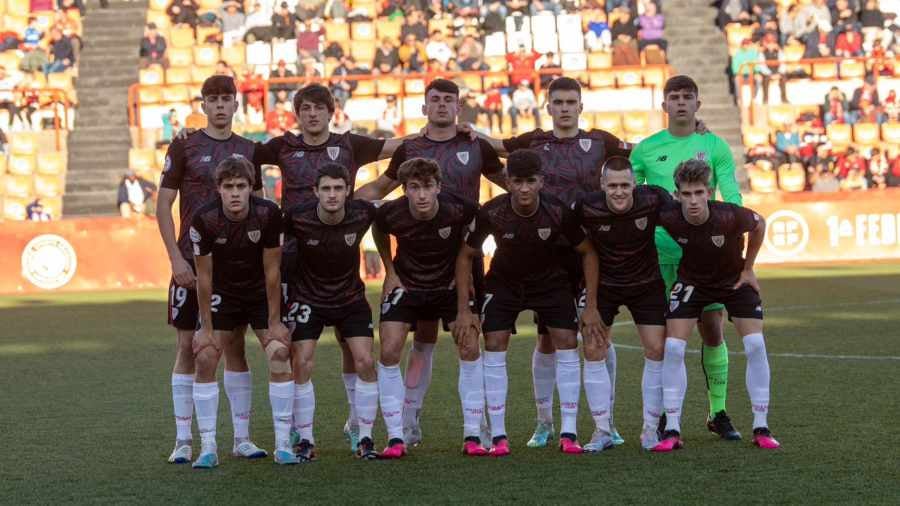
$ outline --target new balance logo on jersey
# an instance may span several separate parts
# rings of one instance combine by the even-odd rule
[[[688,239],[686,238],[679,238],[678,237],[677,242],[681,244],[686,244],[688,243]]]
[[[514,238],[514,234],[512,233],[505,233],[502,237],[502,239],[512,239]]]
[[[345,242],[348,246],[352,246],[355,243],[357,236],[356,232],[351,234],[345,234],[344,236]]]
[[[201,162],[205,163],[213,161],[212,160],[212,156],[210,155],[206,155],[201,158]]]
[[[611,229],[611,225],[602,225],[600,226],[599,227],[599,231],[602,232],[609,232]]]
[[[327,148],[327,153],[329,157],[332,161],[336,161],[340,153],[340,147],[336,146],[330,146],[328,147]]]
[[[715,236],[712,236],[711,239],[713,244],[717,247],[721,248],[724,244],[724,239],[725,241],[724,235],[719,235]]]
[[[216,244],[224,244],[227,242],[227,238],[223,237],[219,237],[221,238],[217,238],[215,241]]]
[[[590,139],[579,139],[579,144],[581,148],[585,153],[589,152],[592,146],[592,140]]]
[[[464,164],[467,164],[469,160],[469,152],[465,151],[466,152],[457,152],[456,155],[459,161]]]
[[[250,242],[256,243],[258,242],[261,236],[261,231],[259,230],[254,230],[253,231],[249,231],[247,232],[248,238],[252,241]]]
[[[438,230],[439,235],[442,239],[446,239],[450,236],[451,232],[451,227],[450,226],[446,227],[445,227]]]
[[[546,240],[550,237],[551,233],[551,229],[549,228],[540,228],[542,229],[538,229],[538,236],[539,236],[541,240]]]
[[[668,158],[667,155],[662,155],[658,157],[656,161],[659,162],[665,162],[667,159]]]
[[[303,158],[305,153],[306,152],[301,151],[297,151],[292,154],[292,158]]]
[[[306,243],[306,245],[312,246],[316,246],[319,244],[319,240],[315,239],[308,239]]]
[[[647,226],[648,221],[647,217],[642,217],[644,218],[639,218],[635,220],[635,226],[640,230],[645,230]]]

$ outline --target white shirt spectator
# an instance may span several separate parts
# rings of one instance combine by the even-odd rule
[[[520,111],[525,112],[530,112],[537,107],[537,102],[533,91],[529,88],[525,86],[519,86],[513,94],[512,101],[515,108]]]
[[[126,179],[124,183],[126,188],[129,203],[136,206],[144,205],[145,195],[140,180],[136,179],[133,181]]]
[[[435,59],[445,65],[454,55],[452,50],[444,40],[431,40],[426,46],[426,55],[429,60]]]

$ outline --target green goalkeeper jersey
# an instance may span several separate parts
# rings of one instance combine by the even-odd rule
[[[640,142],[631,152],[630,159],[633,166],[637,184],[647,184],[660,186],[671,192],[675,192],[674,173],[679,163],[692,158],[707,161],[712,168],[711,185],[714,191],[718,190],[725,202],[741,205],[742,200],[735,174],[735,165],[729,146],[723,139],[711,133],[700,134],[694,133],[686,137],[675,137],[667,130],[663,130]],[[660,227],[656,227],[655,239],[661,264],[676,264],[680,262],[682,252],[680,246]]]

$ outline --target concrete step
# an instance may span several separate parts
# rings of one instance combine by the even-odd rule
[[[116,204],[117,192],[117,187],[109,189],[79,192],[68,192],[64,195],[63,206],[63,214],[67,216],[102,215],[113,215],[117,214]]]

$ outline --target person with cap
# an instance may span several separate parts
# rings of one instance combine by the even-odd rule
[[[145,33],[141,41],[139,55],[141,68],[146,68],[151,65],[158,64],[164,68],[168,68],[168,60],[166,54],[167,45],[163,36],[159,34],[155,23],[151,22],[146,25]]]
[[[117,195],[117,205],[120,215],[124,218],[128,218],[145,214],[149,214],[147,203],[152,203],[152,199],[157,191],[157,187],[152,182],[140,177],[132,170],[128,170],[119,185]]]

